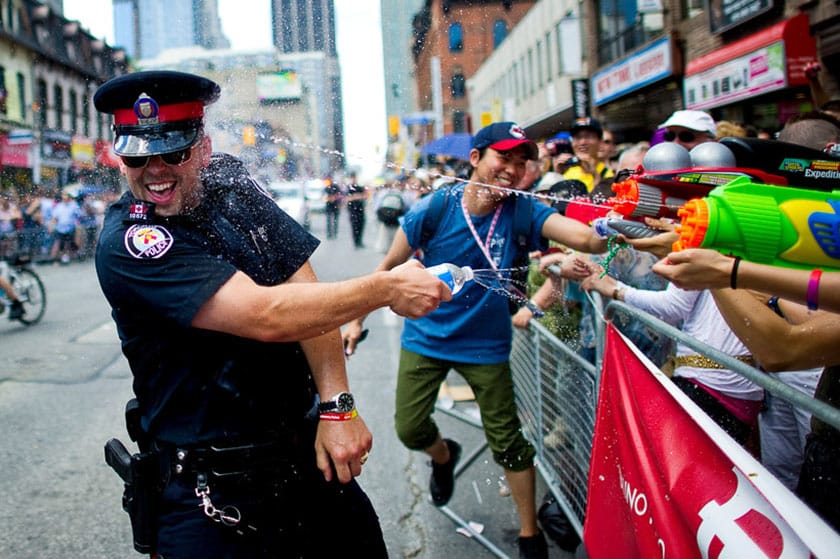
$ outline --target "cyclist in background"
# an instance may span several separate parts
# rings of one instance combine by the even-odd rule
[[[11,301],[11,305],[9,315],[9,320],[17,320],[23,317],[24,313],[24,308],[22,303],[18,299],[16,292],[10,282],[0,274],[0,288]]]

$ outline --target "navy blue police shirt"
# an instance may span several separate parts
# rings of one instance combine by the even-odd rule
[[[203,178],[204,193],[201,205],[188,213],[171,217],[154,216],[154,205],[134,199],[128,192],[108,209],[97,250],[96,267],[102,289],[111,306],[122,345],[134,377],[134,391],[140,404],[143,429],[157,440],[181,446],[221,439],[260,439],[297,430],[314,399],[314,383],[299,343],[268,343],[191,327],[191,322],[201,307],[239,269],[261,285],[282,284],[307,261],[320,243],[277,207],[264,191],[250,179],[236,158],[215,154]]]

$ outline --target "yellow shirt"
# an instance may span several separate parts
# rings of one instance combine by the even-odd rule
[[[578,180],[584,183],[588,192],[592,192],[597,183],[600,183],[602,180],[614,177],[614,172],[600,161],[595,168],[599,177],[596,184],[595,176],[589,173],[585,172],[582,166],[578,165],[573,166],[566,170],[562,175],[565,180]]]

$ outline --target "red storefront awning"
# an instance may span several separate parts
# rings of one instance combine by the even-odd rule
[[[0,136],[0,165],[12,167],[27,168],[31,167],[30,162],[31,141],[22,143],[14,142],[10,144],[8,135],[4,134]]]
[[[787,69],[789,86],[808,84],[804,72],[805,66],[816,59],[816,47],[814,37],[810,34],[808,14],[801,13],[744,39],[737,41],[703,56],[689,61],[686,67],[685,76],[689,76],[697,74],[748,54],[779,41],[784,41],[785,59],[785,65]]]

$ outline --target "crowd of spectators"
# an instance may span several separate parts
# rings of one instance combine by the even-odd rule
[[[542,324],[586,358],[594,363],[596,315],[587,292],[597,291],[608,301],[615,298],[664,320],[690,336],[774,376],[795,389],[835,405],[840,403],[840,376],[835,372],[837,307],[826,283],[836,281],[831,272],[823,274],[823,287],[817,286],[821,304],[832,312],[808,310],[804,303],[815,280],[804,271],[794,280],[790,270],[754,271],[752,263],[742,262],[740,273],[731,256],[691,250],[670,254],[670,242],[676,239],[676,223],[659,220],[650,223],[671,232],[650,245],[650,251],[626,247],[608,255],[584,254],[554,243],[550,250],[532,254],[529,287],[532,305],[524,306],[513,316],[513,325],[524,328],[534,317],[534,309],[543,310]],[[736,373],[632,319],[618,317],[618,327],[696,403],[729,434],[760,459],[778,479],[811,506],[836,529],[840,526],[840,436],[835,429]],[[703,111],[677,111],[660,126],[648,142],[619,142],[620,137],[592,118],[578,119],[569,129],[539,144],[539,161],[530,162],[518,187],[564,213],[571,200],[584,200],[595,208],[607,204],[614,182],[644,168],[644,155],[656,143],[673,142],[689,151],[703,143],[734,137],[750,137],[798,144],[815,150],[816,158],[836,158],[831,149],[840,143],[840,122],[829,111],[815,111],[794,116],[783,129],[775,133],[746,123],[716,121]],[[458,173],[423,169],[383,188],[381,197],[392,187],[419,195],[458,178]],[[753,279],[753,274],[787,281],[774,289]],[[581,267],[590,271],[583,281],[566,279],[580,274]],[[736,291],[730,284],[737,272],[741,284]],[[779,339],[790,339],[792,344],[778,344]]]
[[[741,271],[732,257],[707,250],[689,250],[673,253],[665,240],[650,252],[627,248],[612,255],[608,268],[603,268],[604,255],[585,255],[557,248],[537,256],[531,272],[540,278],[530,286],[536,307],[549,310],[541,322],[569,340],[570,318],[579,328],[571,343],[581,355],[592,361],[594,350],[593,316],[585,292],[598,291],[606,300],[617,299],[669,322],[690,336],[762,370],[772,372],[777,379],[807,394],[837,406],[840,386],[836,372],[836,313],[814,310],[817,293],[822,307],[834,304],[826,279],[835,275],[826,271],[822,284],[807,272],[741,263]],[[679,344],[675,347],[627,319],[617,325],[655,364],[659,365],[686,394],[736,440],[761,459],[766,467],[834,527],[840,529],[840,435],[837,430],[717,363]],[[604,160],[613,173],[640,168],[640,160],[631,157],[660,142],[674,142],[690,150],[703,142],[713,142],[725,137],[771,137],[768,132],[745,124],[726,121],[714,122],[710,115],[697,111],[676,111],[647,143],[618,145],[615,162]],[[577,154],[588,157],[599,148],[587,137],[586,154],[578,150],[572,133],[572,154],[553,155],[551,143],[541,151],[552,163],[532,191],[544,195],[561,210],[574,197],[602,203],[611,193],[612,175],[591,186],[570,187],[565,169]],[[832,159],[832,147],[840,142],[840,121],[826,111],[815,111],[794,117],[774,136],[779,140],[815,149],[816,158]],[[561,278],[565,269],[581,265],[590,266],[591,276],[578,283]],[[532,311],[524,307],[514,318],[514,324],[521,327],[534,317]],[[604,129],[599,123],[586,120],[587,131]],[[786,283],[777,287],[764,281],[770,277]],[[677,225],[656,221],[664,230],[673,230]]]
[[[27,257],[30,261],[42,264],[49,263],[68,265],[74,260],[81,261],[92,257],[106,206],[115,197],[114,192],[74,185],[52,192],[40,187],[28,188],[7,188],[0,196],[0,258],[9,259],[18,256]]]

